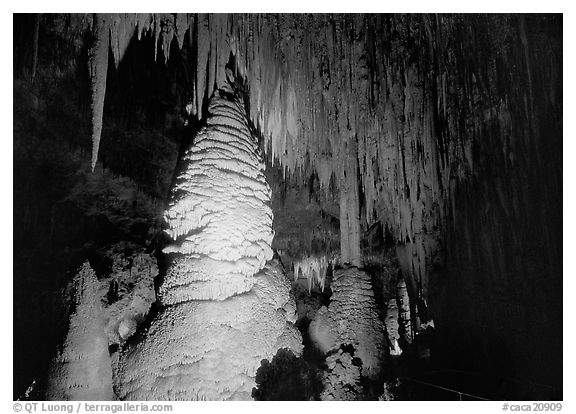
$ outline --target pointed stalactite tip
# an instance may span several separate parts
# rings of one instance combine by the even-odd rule
[[[96,143],[94,143],[95,145],[92,151],[91,166],[91,172],[94,173],[97,162],[98,154],[98,146],[96,146]]]

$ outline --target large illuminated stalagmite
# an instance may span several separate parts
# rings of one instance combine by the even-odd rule
[[[257,143],[250,131],[242,102],[229,90],[219,89],[211,99],[208,108],[207,126],[198,134],[193,145],[184,156],[185,168],[178,178],[173,193],[173,199],[165,215],[169,226],[168,233],[175,241],[164,250],[170,254],[171,264],[159,290],[159,299],[164,306],[152,323],[144,339],[124,352],[119,361],[116,379],[116,389],[120,398],[144,400],[153,399],[215,400],[250,399],[256,372],[262,359],[272,357],[279,348],[288,348],[297,353],[302,352],[301,336],[293,324],[296,319],[295,305],[290,293],[290,286],[278,263],[270,260],[272,256],[271,244],[273,236],[269,186],[266,182]]]

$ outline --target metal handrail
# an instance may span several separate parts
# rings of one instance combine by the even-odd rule
[[[470,394],[441,386],[434,384],[418,380],[411,378],[402,378],[402,380],[405,380],[417,383],[431,387],[444,390],[450,392],[454,393],[459,395],[459,400],[462,401],[462,397],[463,395],[480,400],[487,401],[489,401],[489,399]]]
[[[457,369],[445,368],[447,369],[442,369],[430,371],[420,372],[419,375],[426,375],[440,373],[445,373],[449,372],[476,376],[483,377],[487,378],[489,375],[480,372],[472,371],[468,371]],[[516,378],[508,377],[500,377],[493,377],[502,380],[512,382],[519,384],[527,384],[540,387],[549,389],[553,391],[557,391],[557,388],[553,386],[548,384],[544,384],[528,380],[521,380]]]

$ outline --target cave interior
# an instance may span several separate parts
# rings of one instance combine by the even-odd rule
[[[55,399],[460,400],[561,400],[563,367],[562,238],[562,15],[500,14],[14,14],[13,53],[14,399]],[[66,394],[73,383],[86,394]]]

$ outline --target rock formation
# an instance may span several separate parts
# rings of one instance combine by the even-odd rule
[[[375,378],[381,373],[383,361],[386,355],[385,336],[385,327],[380,320],[369,275],[363,271],[354,267],[335,270],[331,287],[333,292],[330,304],[327,308],[323,307],[318,311],[308,330],[312,342],[318,349],[325,353],[336,350],[343,345],[351,345],[355,350],[355,354],[362,362],[361,372],[363,377]]]
[[[65,341],[52,364],[46,395],[47,400],[111,400],[115,398],[112,387],[112,370],[110,357],[108,351],[108,338],[105,332],[105,328],[98,281],[96,275],[87,262],[80,269],[73,282],[74,295],[73,304],[74,309],[70,317],[70,322]]]
[[[414,332],[411,313],[410,301],[406,284],[404,280],[400,280],[397,285],[396,290],[396,301],[398,308],[398,322],[401,328],[400,333],[404,343],[411,344],[414,339]]]
[[[173,199],[165,215],[169,226],[168,233],[174,241],[164,251],[170,254],[171,263],[159,289],[159,296],[163,306],[140,342],[127,349],[120,359],[116,387],[121,399],[188,400],[227,400],[250,399],[256,373],[262,359],[271,359],[278,349],[287,348],[298,354],[302,351],[301,337],[293,324],[296,320],[296,309],[288,281],[278,262],[272,260],[272,212],[269,206],[270,195],[256,141],[249,128],[242,103],[232,91],[221,89],[214,95],[208,108],[207,126],[200,132],[184,157],[185,168],[178,178],[173,193]]]
[[[386,329],[388,336],[390,352],[391,355],[401,355],[402,351],[399,344],[400,337],[399,330],[399,313],[396,299],[390,299],[387,304],[387,309],[386,313],[385,322]]]
[[[350,353],[344,351],[341,346],[338,350],[334,350],[326,359],[326,364],[327,368],[323,376],[324,389],[320,396],[321,400],[326,401],[353,401],[362,400],[363,394],[363,389],[361,383],[361,367]]]
[[[158,274],[158,267],[154,258],[127,243],[120,243],[110,247],[103,254],[112,259],[111,272],[101,283],[100,296],[103,302],[103,314],[106,332],[108,336],[109,345],[122,345],[135,334],[138,326],[144,322],[156,298],[154,287],[154,279]],[[128,248],[136,250],[131,254],[125,253]]]
[[[94,263],[92,268],[89,262],[84,263],[71,283],[72,297],[68,331],[64,344],[53,361],[47,387],[46,398],[53,400],[110,400],[116,397],[113,391],[113,370],[114,358],[110,358],[109,347],[123,344],[134,335],[139,325],[144,321],[155,299],[153,280],[157,273],[156,260],[136,246],[129,243],[118,243],[105,249],[92,259]],[[93,267],[101,273],[99,278]],[[109,269],[104,263],[110,262]]]

